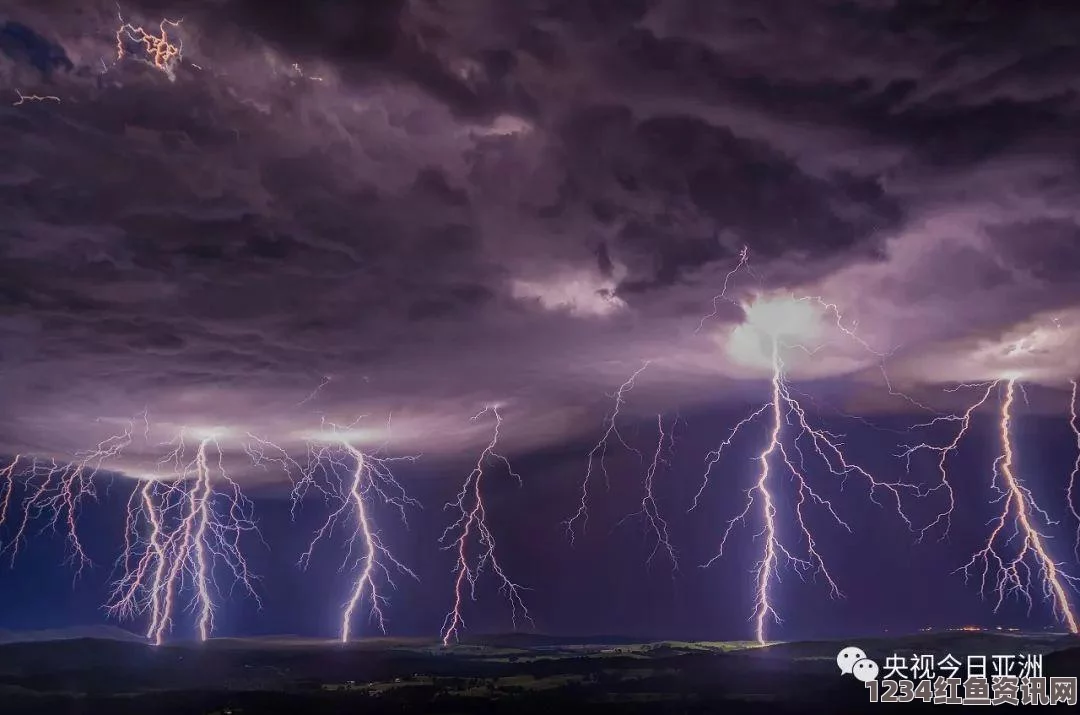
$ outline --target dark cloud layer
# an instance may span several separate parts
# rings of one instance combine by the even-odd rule
[[[1038,379],[1053,383],[1077,369],[1070,311],[1080,300],[1076,157],[1080,14],[1065,3],[832,1],[720,3],[707,1],[367,2],[178,2],[123,3],[124,18],[155,30],[162,17],[177,19],[185,53],[172,78],[131,56],[115,63],[115,7],[29,2],[0,18],[0,77],[14,105],[21,93],[59,98],[0,108],[0,256],[0,377],[6,450],[47,445],[62,455],[100,437],[98,420],[122,420],[145,409],[165,424],[226,424],[291,441],[325,416],[347,422],[364,413],[381,423],[392,411],[406,441],[440,452],[479,438],[467,419],[488,401],[505,401],[520,445],[537,447],[596,427],[598,403],[646,358],[658,362],[634,409],[664,408],[737,389],[720,342],[742,311],[724,306],[706,332],[694,331],[746,245],[752,268],[735,289],[788,289],[839,303],[871,344],[896,352],[896,374],[910,386],[986,375],[977,346],[1042,326],[1065,332],[1055,370],[1039,369]],[[819,375],[860,369],[848,360],[814,368]],[[328,376],[316,400],[304,399]]]

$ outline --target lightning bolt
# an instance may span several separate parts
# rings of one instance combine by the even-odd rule
[[[455,567],[454,602],[444,621],[441,635],[444,646],[456,640],[465,624],[462,614],[466,587],[472,600],[476,599],[476,583],[481,573],[488,565],[498,580],[500,589],[510,603],[513,627],[517,628],[519,614],[531,624],[534,624],[521,595],[523,588],[508,577],[496,555],[496,541],[486,522],[487,509],[483,498],[482,485],[486,468],[493,463],[500,465],[521,484],[523,479],[514,471],[507,458],[496,451],[503,419],[496,406],[489,406],[471,419],[476,420],[490,412],[495,420],[491,440],[481,453],[474,467],[464,481],[455,501],[448,503],[445,508],[459,510],[459,517],[441,534],[440,543],[446,544],[445,548],[455,550],[457,555]],[[474,538],[478,547],[478,554],[470,559],[468,549]]]
[[[998,425],[1001,453],[994,461],[992,487],[1000,496],[994,501],[1002,503],[1001,513],[990,522],[993,526],[982,549],[976,551],[969,562],[956,571],[964,573],[966,582],[980,566],[980,593],[986,594],[988,589],[996,595],[994,611],[998,611],[1008,596],[1013,595],[1028,603],[1029,613],[1033,605],[1032,591],[1035,581],[1039,584],[1043,597],[1052,604],[1053,615],[1067,626],[1072,634],[1078,633],[1077,616],[1069,602],[1067,587],[1076,588],[1080,580],[1061,570],[1062,564],[1053,560],[1046,546],[1047,536],[1041,532],[1036,520],[1049,527],[1055,524],[1046,512],[1038,506],[1031,491],[1015,472],[1015,452],[1011,431],[1016,390],[1022,389],[1016,378],[986,383],[981,398],[965,411],[959,419],[961,426],[954,440],[939,450],[942,465],[970,428],[971,416],[975,409],[986,403],[994,389],[1004,386],[1004,395],[998,414]],[[1011,557],[1004,556],[1001,550],[1018,541],[1019,545]],[[914,449],[926,447],[918,444]]]
[[[782,624],[771,592],[773,583],[781,580],[783,566],[791,567],[802,579],[809,575],[822,577],[828,586],[830,597],[838,598],[843,596],[819,551],[815,537],[806,520],[807,509],[817,507],[848,532],[852,529],[839,515],[830,502],[814,490],[807,475],[805,448],[818,458],[831,475],[845,481],[852,476],[862,478],[868,485],[870,502],[882,507],[877,497],[880,490],[890,494],[899,518],[911,529],[913,525],[902,509],[904,492],[918,493],[916,488],[902,483],[881,481],[846,457],[841,436],[811,425],[808,413],[793,393],[786,378],[779,336],[771,337],[771,398],[738,422],[706,460],[707,464],[701,485],[689,510],[695,510],[723,453],[746,427],[764,417],[769,425],[768,440],[757,456],[757,479],[747,491],[743,510],[728,521],[715,556],[702,566],[709,567],[723,556],[729,538],[738,524],[745,523],[756,504],[762,528],[755,538],[763,538],[762,555],[753,568],[755,584],[752,616],[756,641],[766,644],[768,623]],[[790,473],[795,485],[795,497],[790,528],[800,546],[788,545],[781,533],[781,520],[777,505],[774,469],[776,460]],[[813,302],[832,318],[837,329],[877,357],[884,359],[856,334],[854,325],[846,325],[837,306],[817,296],[794,299],[798,302]],[[725,299],[731,274],[748,264],[745,248],[738,264],[725,279],[722,293],[713,299],[713,315],[719,299]],[[817,352],[800,345],[791,345],[810,354]]]
[[[214,631],[215,601],[222,593],[215,575],[221,570],[227,571],[233,586],[240,585],[261,605],[242,547],[241,538],[248,534],[260,536],[253,515],[253,505],[224,468],[224,451],[213,434],[193,441],[182,429],[176,439],[167,445],[171,450],[158,462],[158,473],[134,489],[128,501],[124,550],[117,564],[122,575],[116,580],[105,610],[112,616],[122,619],[148,616],[147,638],[160,645],[171,631],[184,593],[190,593],[189,609],[194,612],[196,629],[200,640],[206,641]]]
[[[183,50],[182,39],[174,44],[169,37],[168,27],[178,28],[183,21],[163,19],[158,26],[159,34],[155,35],[140,26],[127,22],[118,10],[118,17],[120,24],[115,33],[117,55],[114,64],[132,53],[125,45],[129,42],[145,56],[134,58],[165,74],[171,80],[175,80],[175,67],[182,60]]]
[[[318,386],[302,400],[296,404],[297,407],[301,406],[316,399],[324,387],[326,387],[333,379],[329,376],[323,376],[322,380]]]
[[[76,578],[86,566],[93,565],[78,534],[78,521],[82,506],[87,499],[97,500],[96,478],[107,460],[117,455],[132,442],[133,427],[130,423],[124,431],[101,442],[94,448],[76,455],[76,462],[60,463],[55,460],[42,460],[18,455],[0,471],[0,527],[13,511],[13,502],[21,486],[24,497],[19,501],[14,535],[4,546],[0,554],[9,557],[13,565],[32,525],[40,521],[44,523],[40,531],[64,532],[68,549],[67,562],[76,565]]]
[[[649,555],[646,560],[646,565],[650,565],[662,547],[665,551],[672,566],[673,576],[678,570],[677,554],[670,537],[668,523],[662,515],[656,502],[654,489],[655,479],[661,464],[667,464],[662,456],[666,442],[669,446],[669,450],[673,450],[674,438],[674,422],[670,432],[665,430],[662,414],[657,416],[658,440],[652,459],[643,479],[643,493],[639,510],[629,515],[620,521],[619,526],[633,518],[642,518],[652,533],[654,541]]]
[[[395,508],[406,525],[406,508],[420,506],[407,493],[391,471],[392,463],[403,460],[414,461],[415,457],[388,458],[365,452],[354,445],[348,435],[348,429],[324,421],[324,428],[331,429],[327,439],[309,444],[308,460],[293,488],[293,508],[313,488],[332,505],[331,512],[300,558],[300,566],[307,569],[318,542],[329,538],[340,524],[350,518],[356,523],[347,543],[347,552],[341,568],[352,567],[357,573],[341,616],[340,641],[347,644],[351,636],[354,616],[364,599],[370,603],[370,616],[382,632],[386,632],[385,608],[390,601],[383,591],[383,585],[396,589],[392,574],[396,571],[419,581],[417,574],[393,555],[383,541],[371,515],[371,501],[376,498]],[[354,559],[354,551],[361,552]]]
[[[587,525],[589,516],[588,509],[589,487],[597,469],[603,474],[605,483],[610,489],[610,476],[607,470],[606,460],[613,439],[643,460],[641,452],[627,443],[618,429],[617,421],[627,393],[632,390],[639,375],[650,365],[651,361],[645,361],[643,365],[626,379],[611,396],[613,403],[612,409],[603,419],[605,428],[599,440],[588,453],[586,471],[581,484],[581,496],[578,509],[571,517],[562,523],[571,544],[576,540],[578,523],[583,531]],[[642,512],[655,531],[659,546],[667,543],[666,524],[655,509],[655,502],[651,497],[651,489],[656,470],[652,468],[646,475],[646,493]],[[720,301],[728,301],[727,292],[732,278],[743,268],[749,269],[749,249],[745,246],[741,249],[737,264],[725,274],[721,292],[712,298],[712,313],[703,317],[695,333],[700,332],[706,321],[718,314]],[[670,555],[674,556],[674,549],[665,546]],[[661,424],[661,443],[663,440],[663,430]]]
[[[1077,481],[1080,476],[1080,419],[1077,412],[1078,384],[1077,380],[1071,380],[1070,409],[1070,426],[1076,441],[1077,455],[1069,479],[1067,490],[1067,503],[1071,513],[1078,523],[1076,537],[1074,543],[1074,556],[1080,561],[1080,516],[1074,496]]]
[[[712,312],[702,318],[695,333],[700,332],[708,320],[717,316],[720,302],[725,301],[730,302],[727,293],[731,279],[742,269],[745,267],[749,270],[749,249],[745,245],[741,250],[739,256],[739,260],[734,268],[727,272],[722,285],[721,292],[712,298]]]
[[[931,428],[937,425],[956,421],[959,425],[953,439],[945,445],[937,446],[925,442],[905,448],[899,456],[905,460],[907,473],[910,474],[912,457],[922,451],[938,454],[937,468],[940,482],[919,495],[925,497],[940,491],[946,494],[946,507],[917,533],[920,542],[927,533],[939,525],[943,527],[941,539],[947,537],[951,524],[951,516],[956,506],[955,493],[949,478],[947,466],[948,459],[957,450],[970,429],[973,416],[977,409],[986,403],[999,383],[995,381],[985,383],[961,384],[954,388],[949,388],[946,392],[956,392],[962,389],[982,389],[981,396],[961,413],[944,415],[915,426],[915,428]]]
[[[59,97],[51,95],[23,95],[19,89],[14,89],[18,98],[16,102],[13,103],[13,106],[19,106],[27,102],[38,102],[53,101],[57,103],[61,102]]]
[[[782,623],[771,594],[771,584],[781,580],[781,566],[790,565],[802,578],[809,574],[823,576],[832,598],[843,596],[818,550],[816,540],[806,521],[806,509],[811,505],[819,507],[850,534],[851,528],[838,514],[831,503],[813,489],[806,474],[805,455],[801,442],[816,455],[832,475],[845,479],[852,475],[861,477],[868,483],[871,501],[880,506],[875,495],[879,489],[892,494],[898,515],[910,526],[911,522],[903,511],[902,491],[915,489],[904,484],[879,481],[863,468],[849,461],[843,451],[841,437],[813,426],[805,409],[793,395],[785,377],[780,340],[772,338],[772,358],[771,399],[737,423],[717,448],[709,454],[702,484],[694,499],[691,510],[696,509],[714,468],[724,452],[746,426],[767,415],[769,430],[766,445],[756,457],[758,465],[757,479],[749,490],[743,510],[729,521],[721,537],[718,553],[702,566],[709,567],[723,555],[728,539],[737,525],[746,521],[756,503],[763,528],[755,537],[763,538],[763,554],[754,567],[755,582],[753,615],[755,638],[760,643],[766,643],[767,622]],[[801,553],[786,545],[781,535],[773,481],[773,462],[777,458],[795,482],[792,530],[803,545]],[[793,436],[785,440],[785,427],[793,428]]]
[[[600,439],[588,453],[586,472],[581,484],[581,495],[579,507],[573,516],[563,522],[563,526],[572,545],[576,538],[575,526],[579,521],[583,530],[588,522],[588,504],[589,486],[598,468],[603,475],[605,482],[610,489],[610,478],[606,465],[606,458],[613,439],[618,441],[621,445],[641,458],[641,453],[626,442],[619,430],[617,422],[621,408],[625,405],[625,394],[634,388],[636,379],[651,364],[647,360],[643,365],[621,384],[611,396],[613,400],[612,410],[604,417],[605,430]]]

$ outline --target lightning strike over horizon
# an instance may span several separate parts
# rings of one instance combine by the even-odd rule
[[[223,596],[216,577],[222,566],[232,579],[232,589],[239,584],[262,607],[255,586],[256,577],[250,572],[240,541],[248,534],[261,538],[253,514],[253,505],[224,467],[224,451],[213,433],[192,440],[183,428],[175,440],[167,445],[171,449],[158,463],[158,472],[135,487],[128,501],[123,553],[117,563],[121,575],[115,582],[105,611],[123,621],[146,615],[149,620],[145,636],[158,646],[172,630],[179,610],[192,610],[199,639],[205,642],[213,632],[217,596]],[[188,592],[191,597],[186,607],[178,601]]]
[[[419,581],[419,576],[393,554],[385,544],[372,516],[372,501],[376,498],[397,511],[403,524],[407,526],[406,508],[420,506],[419,502],[411,498],[391,471],[391,465],[398,461],[414,461],[417,457],[381,457],[357,447],[351,433],[352,424],[344,427],[323,421],[325,434],[309,442],[307,463],[300,471],[292,492],[294,511],[311,490],[317,491],[332,508],[299,560],[301,568],[306,569],[319,542],[329,538],[340,524],[351,519],[356,524],[346,543],[346,551],[341,570],[351,566],[356,572],[348,597],[343,606],[339,636],[342,644],[350,641],[355,613],[366,598],[370,605],[369,614],[382,633],[386,634],[386,616],[384,610],[390,599],[381,591],[384,586],[394,589],[393,570]]]
[[[907,448],[902,454],[910,463],[911,456],[922,450],[939,454],[938,469],[941,482],[924,493],[944,490],[947,495],[947,507],[920,534],[942,523],[947,534],[950,518],[956,504],[946,465],[948,458],[957,451],[965,436],[970,434],[974,412],[987,403],[996,390],[1004,391],[997,415],[997,432],[1001,453],[993,460],[991,487],[998,495],[992,502],[1002,504],[1000,513],[989,522],[993,526],[982,548],[976,551],[970,560],[956,571],[964,574],[966,583],[978,569],[980,581],[980,594],[995,593],[994,613],[998,611],[1010,595],[1027,603],[1029,614],[1034,605],[1033,590],[1037,583],[1043,598],[1051,603],[1052,615],[1074,634],[1078,633],[1078,619],[1068,597],[1068,588],[1080,589],[1080,579],[1062,571],[1062,562],[1054,561],[1046,544],[1050,537],[1041,530],[1058,524],[1037,503],[1032,492],[1017,473],[1015,447],[1011,430],[1013,420],[1016,391],[1024,389],[1017,377],[1009,377],[983,383],[963,384],[949,390],[953,392],[965,388],[976,388],[982,392],[962,413],[943,416],[917,427],[926,427],[945,422],[958,422],[959,426],[952,440],[942,446],[934,446],[924,442]],[[1076,388],[1074,383],[1070,413],[1070,424],[1076,432],[1075,407]],[[1004,555],[1001,551],[1019,542],[1012,556]],[[1068,495],[1070,499],[1073,481],[1071,477]]]
[[[767,622],[782,623],[770,591],[772,583],[781,581],[781,566],[790,565],[802,579],[808,574],[822,576],[828,585],[830,597],[837,598],[844,596],[817,548],[816,540],[806,518],[806,506],[817,506],[842,528],[851,533],[850,525],[838,515],[832,504],[813,489],[808,479],[802,442],[820,459],[830,473],[842,479],[854,474],[864,478],[869,484],[871,501],[880,506],[875,497],[876,490],[883,489],[891,493],[896,502],[896,509],[904,523],[911,524],[902,509],[901,490],[908,489],[906,485],[879,481],[863,468],[848,461],[843,451],[840,436],[812,426],[805,409],[792,394],[785,375],[779,340],[774,338],[772,347],[773,373],[771,380],[771,399],[742,419],[708,457],[706,472],[690,511],[696,509],[709,481],[714,467],[742,429],[764,415],[768,415],[768,440],[755,459],[758,465],[757,478],[748,491],[744,509],[729,520],[721,538],[717,554],[702,566],[707,567],[723,556],[728,540],[737,524],[745,522],[756,503],[763,528],[754,537],[764,537],[762,558],[754,565],[755,582],[753,614],[755,640],[762,644],[767,643]],[[796,490],[791,529],[802,544],[802,555],[787,545],[782,534],[774,490],[774,459],[779,459],[794,481]],[[795,435],[790,440],[790,447],[785,444],[785,427],[795,428]]]
[[[463,612],[466,587],[471,600],[476,600],[476,584],[484,569],[490,567],[499,584],[499,590],[510,602],[512,623],[516,631],[519,616],[530,623],[534,623],[521,595],[523,588],[508,577],[496,555],[496,541],[487,523],[487,508],[483,495],[482,482],[492,464],[503,467],[521,486],[523,478],[514,471],[508,459],[497,451],[503,419],[497,406],[489,406],[473,417],[474,421],[490,412],[495,420],[491,439],[481,453],[474,467],[464,480],[455,500],[446,504],[446,509],[457,509],[459,514],[455,521],[446,528],[439,540],[446,549],[454,550],[456,554],[453,606],[444,619],[441,635],[444,647],[459,638],[460,630],[465,627]],[[470,558],[469,547],[474,542],[478,552]]]
[[[610,489],[610,478],[606,465],[606,459],[611,445],[609,441],[613,438],[629,451],[642,458],[640,451],[628,444],[618,429],[617,421],[621,408],[625,405],[625,394],[633,389],[638,376],[648,368],[651,361],[646,361],[624,381],[611,396],[613,402],[612,409],[604,418],[605,429],[601,437],[588,453],[586,471],[581,483],[581,495],[579,507],[575,513],[562,523],[571,544],[576,540],[575,524],[580,522],[583,530],[587,525],[589,516],[588,509],[589,486],[598,467],[603,474],[605,483]]]
[[[817,352],[799,343],[785,345],[780,336],[786,332],[797,338],[813,317],[801,313],[811,303],[833,318],[836,329],[879,357],[844,321],[836,305],[819,298],[764,299],[758,296],[743,305],[747,319],[734,330],[748,330],[737,337],[751,336],[769,365],[771,398],[738,422],[709,456],[702,482],[689,511],[697,509],[713,470],[723,454],[745,427],[767,415],[768,435],[765,445],[756,456],[757,478],[747,491],[744,508],[727,522],[716,555],[701,567],[709,567],[722,557],[735,525],[745,522],[756,504],[762,527],[755,537],[764,539],[761,557],[754,566],[754,604],[751,618],[757,643],[767,643],[767,622],[782,623],[771,592],[772,583],[781,581],[782,567],[790,566],[800,578],[821,576],[827,583],[830,597],[837,598],[844,596],[824,561],[806,517],[808,507],[815,506],[850,534],[851,526],[841,518],[831,503],[813,488],[808,477],[804,447],[815,454],[830,474],[844,481],[853,474],[867,481],[871,503],[881,506],[876,497],[878,490],[888,491],[895,502],[897,514],[910,529],[912,525],[903,508],[902,491],[917,491],[909,485],[879,481],[862,467],[849,461],[843,450],[842,436],[811,425],[808,413],[789,387],[781,348],[795,348],[811,355]],[[784,538],[776,491],[774,461],[779,460],[796,485],[790,530],[800,545],[800,552]],[[736,269],[746,264],[744,255]],[[799,315],[787,314],[798,309]]]

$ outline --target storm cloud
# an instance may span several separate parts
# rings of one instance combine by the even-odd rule
[[[1080,13],[1055,4],[956,3],[873,0],[726,3],[664,0],[306,2],[123,3],[123,18],[156,34],[161,18],[184,19],[168,33],[184,50],[170,77],[134,50],[117,60],[115,5],[27,2],[0,18],[0,78],[11,101],[0,106],[0,332],[1,450],[69,456],[145,410],[156,426],[221,425],[291,444],[322,421],[387,423],[401,448],[443,454],[473,448],[487,433],[468,419],[492,401],[506,406],[506,438],[520,448],[541,447],[596,431],[609,393],[646,360],[655,363],[627,411],[673,409],[703,399],[740,399],[762,379],[733,365],[723,345],[745,311],[716,297],[745,246],[750,263],[734,276],[728,295],[738,302],[755,293],[812,296],[836,305],[872,351],[849,343],[835,361],[825,353],[804,375],[879,382],[883,354],[898,387],[927,396],[951,381],[995,378],[1012,363],[988,357],[1027,335],[1054,334],[1039,353],[1025,352],[1015,369],[1052,386],[1080,371],[1077,128]],[[884,395],[878,409],[911,410],[911,403]],[[18,101],[33,94],[60,101]]]

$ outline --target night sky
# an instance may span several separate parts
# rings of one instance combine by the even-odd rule
[[[602,0],[138,1],[79,3],[19,0],[0,12],[0,451],[16,467],[0,481],[0,629],[60,628],[106,622],[110,585],[124,576],[125,511],[145,485],[197,492],[166,457],[182,435],[188,460],[211,436],[215,492],[232,494],[226,473],[250,500],[261,535],[241,533],[257,599],[232,586],[227,562],[217,562],[216,634],[337,635],[358,565],[344,551],[356,514],[348,510],[303,571],[296,564],[323,522],[349,503],[350,449],[387,458],[412,500],[404,515],[369,491],[368,511],[381,542],[419,578],[394,573],[395,591],[380,582],[389,633],[436,636],[453,599],[455,551],[439,549],[456,494],[492,436],[498,407],[499,447],[522,483],[495,457],[484,461],[485,507],[502,569],[518,585],[539,632],[712,639],[753,637],[755,566],[766,547],[760,493],[715,563],[726,522],[742,511],[770,433],[769,410],[731,441],[692,510],[712,450],[773,395],[773,342],[782,365],[786,447],[819,498],[829,501],[850,532],[820,504],[806,508],[817,551],[844,597],[831,599],[825,573],[780,567],[768,589],[783,623],[768,626],[772,638],[794,639],[964,624],[1062,628],[1036,577],[1033,604],[996,598],[956,572],[984,544],[1003,505],[998,412],[1013,383],[1012,472],[1056,524],[1039,525],[1076,611],[1075,509],[1066,494],[1080,439],[1070,428],[1070,381],[1080,375],[1079,11],[1066,2]],[[95,476],[77,473],[77,537],[92,565],[65,564],[73,549],[65,491],[40,468],[75,463],[116,434],[124,443]],[[489,563],[465,612],[466,633],[511,631],[510,609]],[[898,483],[906,525],[889,490],[814,459],[793,407],[880,483]],[[768,460],[780,538],[806,555],[792,516],[799,485],[777,451]],[[907,445],[947,446],[957,435],[964,411],[986,395],[947,466],[956,505],[950,522],[933,523],[947,503],[933,448],[903,459]],[[679,563],[675,570],[646,518],[621,519],[641,509],[660,422],[664,436],[652,489]],[[158,35],[160,21],[181,55],[155,67],[136,28]],[[620,402],[604,480],[593,447],[609,427],[617,389],[646,364]],[[189,572],[170,638],[194,635]],[[576,513],[593,453],[587,520],[572,543],[562,523]],[[329,454],[317,488],[289,500],[311,457]],[[352,622],[355,636],[378,632],[363,603]],[[148,613],[114,623],[145,632]],[[26,507],[32,512],[25,540],[15,540]]]

